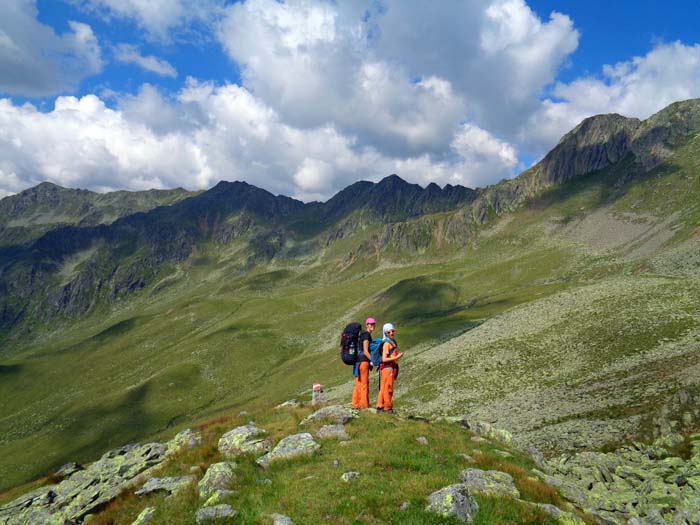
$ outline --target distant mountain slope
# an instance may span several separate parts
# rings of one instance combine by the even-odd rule
[[[683,391],[700,394],[700,203],[700,139],[696,100],[673,105],[643,123],[609,115],[589,119],[566,136],[542,161],[516,178],[484,189],[418,187],[392,176],[376,184],[361,182],[327,203],[303,203],[241,183],[223,183],[190,199],[95,226],[57,228],[28,245],[0,249],[0,490],[45,473],[69,460],[93,460],[111,447],[260,403],[276,403],[302,394],[317,380],[332,397],[348,401],[353,377],[337,358],[337,337],[345,323],[369,316],[396,323],[405,358],[395,392],[398,408],[411,406],[418,412],[469,415],[510,429],[548,450],[601,446],[650,434],[668,399]],[[689,431],[700,431],[700,412],[685,413],[678,414]]]
[[[120,191],[101,194],[86,190],[64,188],[49,182],[44,182],[36,186],[0,200],[0,246],[4,246],[29,242],[41,236],[49,230],[68,225],[81,226],[92,226],[100,224],[109,224],[122,217],[152,209],[158,206],[170,205],[197,193],[178,188],[171,190],[152,190],[136,192]]]

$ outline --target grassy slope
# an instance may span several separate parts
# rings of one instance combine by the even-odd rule
[[[255,455],[238,459],[238,475],[234,488],[240,492],[225,500],[241,513],[236,519],[228,522],[255,524],[270,523],[265,514],[281,513],[292,517],[295,523],[352,523],[359,519],[373,523],[423,524],[428,523],[460,523],[453,519],[440,519],[424,511],[427,495],[443,486],[457,482],[462,469],[469,467],[501,470],[513,474],[523,500],[567,506],[556,491],[532,477],[533,462],[518,451],[497,442],[473,442],[470,433],[453,424],[407,421],[391,416],[363,413],[359,419],[348,424],[346,428],[352,439],[352,445],[344,446],[334,439],[321,440],[322,447],[314,456],[276,464],[265,470],[254,464]],[[192,464],[206,469],[208,464],[223,460],[216,450],[216,443],[222,433],[253,418],[258,425],[268,430],[274,442],[289,434],[304,431],[314,432],[324,423],[320,422],[299,428],[298,422],[311,411],[307,408],[276,410],[266,407],[245,416],[232,416],[213,421],[204,427],[205,440],[202,446],[183,453],[162,469],[161,475],[187,475]],[[130,524],[145,506],[156,506],[153,524],[191,523],[200,503],[194,486],[181,497],[166,499],[160,496],[144,498],[128,496],[112,504],[93,519],[96,525]],[[542,512],[508,498],[478,496],[479,511],[475,524],[512,523],[547,525],[558,523]],[[360,478],[348,485],[339,478],[348,468],[360,472]],[[415,441],[418,436],[427,437],[428,446]],[[505,459],[496,451],[512,453],[512,457]],[[272,480],[271,484],[259,483],[264,479]]]
[[[370,315],[399,323],[400,342],[409,353],[397,385],[399,402],[422,410],[472,413],[548,441],[516,416],[526,408],[534,413],[538,427],[575,421],[587,412],[650,408],[665,392],[697,381],[691,362],[698,326],[692,313],[698,309],[698,266],[687,261],[696,244],[700,214],[692,196],[699,194],[700,174],[697,163],[698,139],[693,139],[666,164],[644,180],[618,188],[613,183],[625,168],[590,176],[542,197],[526,208],[483,229],[474,243],[458,253],[430,251],[404,265],[362,259],[343,271],[342,257],[373,232],[368,229],[329,247],[321,260],[279,262],[273,267],[242,276],[235,263],[212,248],[202,250],[199,260],[175,270],[185,277],[157,294],[147,291],[107,315],[94,316],[42,336],[38,341],[6,349],[0,368],[0,397],[6,401],[0,414],[0,490],[38,476],[69,460],[88,461],[110,447],[166,432],[238,407],[280,401],[305,390],[313,380],[336,386],[337,395],[347,395],[348,370],[338,364],[334,343],[344,322]],[[626,239],[607,239],[605,232],[625,224],[653,233],[654,224],[671,215],[672,221],[661,230],[674,232],[662,245],[632,229]],[[644,378],[637,392],[626,378],[641,373]],[[670,380],[659,383],[659,373],[670,368]],[[592,235],[580,237],[587,227]]]

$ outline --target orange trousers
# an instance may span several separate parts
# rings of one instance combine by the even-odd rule
[[[393,409],[393,392],[394,370],[390,368],[385,368],[380,371],[380,389],[377,404],[377,408],[387,410]]]
[[[355,383],[352,398],[352,407],[360,409],[369,408],[369,362],[362,362],[358,364],[359,374],[355,379]]]

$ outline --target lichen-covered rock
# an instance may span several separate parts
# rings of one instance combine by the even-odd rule
[[[136,495],[141,496],[147,495],[156,492],[165,492],[169,494],[176,494],[186,488],[190,484],[196,480],[195,476],[191,476],[173,477],[151,478],[139,489],[135,493]]]
[[[478,505],[476,501],[463,484],[455,484],[443,488],[432,493],[428,498],[429,503],[425,510],[438,514],[438,515],[444,517],[454,516],[461,521],[469,523],[473,522],[478,510]]]
[[[224,504],[208,507],[204,507],[198,510],[195,517],[197,525],[204,523],[225,518],[229,518],[237,515],[237,511],[233,509],[230,505]]]
[[[64,465],[59,468],[55,473],[56,476],[60,478],[66,478],[79,471],[84,470],[84,467],[74,462],[72,462]]]
[[[239,493],[235,490],[220,489],[216,489],[213,493],[205,502],[203,506],[208,507],[213,506],[224,503],[225,499],[226,499]]]
[[[218,490],[229,490],[235,480],[237,467],[236,463],[230,462],[222,462],[211,464],[198,484],[199,496],[203,499],[208,499]]]
[[[192,448],[201,444],[202,440],[201,434],[195,432],[190,429],[186,429],[173,436],[175,437],[166,443],[167,451],[168,454],[173,454],[185,448]]]
[[[293,408],[297,407],[299,404],[297,400],[295,399],[291,399],[289,400],[284,402],[280,404],[275,407],[276,409]]]
[[[134,522],[132,522],[132,525],[143,525],[150,521],[154,515],[156,509],[153,507],[147,507],[139,514]]]
[[[319,439],[332,438],[343,440],[349,439],[349,436],[346,431],[344,425],[340,424],[335,424],[333,425],[326,425],[321,428],[317,431],[316,435]]]
[[[272,525],[292,525],[295,523],[288,516],[276,513],[267,515],[272,521]]]
[[[86,468],[73,473],[58,484],[41,488],[24,495],[5,505],[0,508],[0,524],[5,525],[24,525],[28,523],[43,523],[58,524],[80,522],[96,508],[104,505],[122,493],[136,485],[147,470],[163,462],[167,454],[167,446],[158,442],[143,445],[133,444],[117,448],[106,453],[98,460]]]
[[[555,505],[538,503],[536,506],[556,518],[560,525],[585,525],[585,521],[581,518],[573,513],[564,511]]]
[[[418,436],[416,439],[417,442],[423,445],[427,445],[429,444],[427,438],[424,436]]]
[[[251,423],[246,425],[235,428],[225,433],[220,439],[218,443],[218,450],[226,457],[234,457],[242,454],[251,453],[259,454],[268,451],[271,445],[269,441],[263,437],[267,432]]]
[[[516,498],[520,497],[519,491],[515,486],[512,476],[506,473],[494,470],[486,471],[474,468],[466,468],[460,475],[460,480],[470,492],[498,495],[503,494]]]
[[[305,418],[299,425],[304,425],[311,422],[327,420],[337,424],[344,424],[358,416],[358,410],[338,405],[333,405],[331,406],[323,407]]]
[[[301,433],[288,436],[284,438],[275,446],[273,450],[256,460],[257,463],[265,468],[271,463],[275,461],[292,458],[300,456],[313,454],[320,446],[309,433]]]
[[[668,448],[672,448],[677,446],[684,442],[683,436],[674,432],[670,432],[663,435],[654,441],[654,445],[659,447]]]
[[[355,471],[348,471],[341,475],[341,479],[346,482],[349,482],[356,479],[360,476],[360,473]]]

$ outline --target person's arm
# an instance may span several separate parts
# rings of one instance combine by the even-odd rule
[[[362,343],[363,348],[363,352],[368,361],[371,361],[371,356],[369,350],[369,339],[364,339]]]
[[[382,363],[392,363],[399,360],[404,354],[397,351],[394,352],[393,355],[389,356],[389,352],[393,346],[389,343],[385,342],[383,346],[383,352]]]

